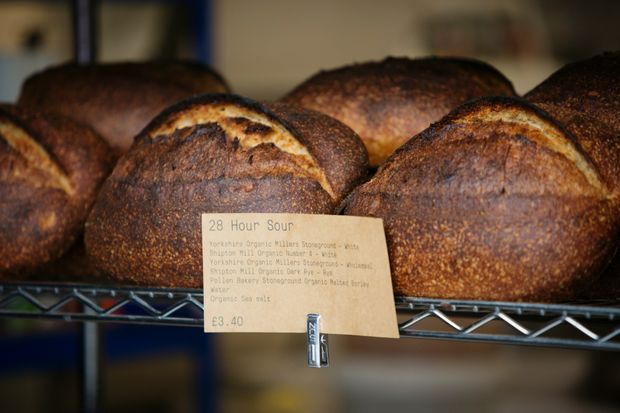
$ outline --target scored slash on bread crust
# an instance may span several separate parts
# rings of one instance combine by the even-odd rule
[[[483,98],[463,105],[397,150],[379,170],[372,180],[356,189],[346,201],[345,214],[376,216],[384,219],[395,292],[400,295],[495,300],[533,300],[550,301],[569,298],[593,282],[613,251],[613,241],[618,234],[617,197],[608,188],[597,167],[576,140],[563,126],[537,107],[515,98]]]
[[[140,133],[130,151],[121,157],[110,177],[105,182],[86,225],[85,242],[88,255],[98,270],[119,281],[150,285],[197,288],[202,286],[202,267],[200,213],[235,212],[275,212],[332,214],[345,196],[366,177],[368,160],[364,145],[351,129],[326,115],[299,108],[276,104],[263,104],[233,95],[200,95],[175,104],[160,114]]]
[[[565,125],[589,154],[614,192],[620,192],[620,52],[601,54],[585,60],[565,65],[525,95],[525,99],[546,111]]]
[[[454,124],[475,124],[486,122],[497,122],[508,123],[525,127],[524,135],[531,141],[563,156],[574,164],[592,186],[600,191],[602,195],[607,196],[609,192],[602,182],[600,176],[591,163],[586,154],[577,148],[575,139],[547,116],[531,108],[527,111],[524,107],[513,108],[503,107],[496,107],[484,108],[463,116],[456,115],[450,118]],[[496,99],[496,102],[501,102],[501,99]]]
[[[161,135],[170,135],[180,129],[212,123],[218,124],[229,138],[237,140],[243,148],[250,149],[259,145],[272,144],[283,152],[289,154],[306,176],[317,181],[326,192],[335,200],[336,196],[322,169],[305,146],[296,138],[294,129],[278,120],[267,108],[257,106],[253,104],[248,106],[246,102],[241,105],[231,105],[232,100],[230,95],[213,95],[207,104],[203,98],[198,105],[187,104],[181,109],[174,111],[169,111],[162,117],[157,119],[144,130],[143,134],[152,139]]]
[[[113,155],[108,146],[89,128],[62,117],[31,112],[11,105],[0,105],[0,279],[22,279],[30,277],[45,264],[60,257],[80,234],[98,188],[111,168]]]
[[[17,168],[11,171],[15,179],[24,179],[35,185],[40,185],[44,187],[61,189],[69,196],[73,195],[75,191],[67,175],[63,172],[61,167],[52,159],[50,155],[42,145],[31,137],[32,135],[17,124],[9,119],[0,116],[0,139],[4,140],[16,153],[24,159],[27,165],[27,169],[21,173]],[[35,177],[39,174],[32,173],[32,169],[36,169],[45,178],[35,181]]]
[[[526,99],[551,114],[566,126],[590,155],[611,191],[617,198],[620,193],[620,51],[604,53],[584,60],[565,65],[525,95]],[[617,252],[599,280],[585,296],[591,298],[617,299],[620,294],[620,256]],[[620,216],[620,203],[617,203],[615,214]]]

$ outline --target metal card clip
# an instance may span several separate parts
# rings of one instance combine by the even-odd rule
[[[321,316],[318,314],[307,314],[307,330],[308,362],[308,366],[314,368],[329,367],[329,353],[327,335],[320,333],[320,320]]]

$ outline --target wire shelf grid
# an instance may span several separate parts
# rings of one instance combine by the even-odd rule
[[[602,302],[555,304],[547,304],[395,297],[401,338],[427,338],[513,344],[620,351],[620,304],[616,302]],[[120,286],[102,286],[74,284],[21,283],[1,283],[0,288],[0,317],[10,317],[54,319],[69,321],[94,321],[202,327],[204,318],[203,291],[196,289],[172,289]]]
[[[616,301],[577,303],[553,304],[452,300],[403,297],[396,297],[396,308],[401,318],[399,326],[402,338],[431,338],[557,347],[604,350],[620,350],[620,307]]]

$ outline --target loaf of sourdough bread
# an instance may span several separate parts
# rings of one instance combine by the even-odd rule
[[[521,99],[496,97],[479,99],[461,106],[400,148],[379,170],[372,180],[356,189],[347,200],[345,214],[380,217],[384,219],[395,291],[397,295],[488,300],[529,300],[552,301],[573,297],[591,285],[614,251],[619,226],[618,201],[613,188],[614,178],[605,169],[590,156],[567,128],[539,108]]]
[[[60,257],[82,232],[84,222],[95,199],[97,189],[111,169],[113,160],[112,152],[102,139],[89,128],[64,117],[34,113],[9,105],[2,105],[0,109],[0,275],[3,279],[27,277],[43,265]]]
[[[103,186],[86,226],[85,239],[87,252],[95,267],[116,280],[151,285],[182,287],[202,287],[202,267],[200,215],[207,212],[285,212],[327,214],[333,213],[347,194],[366,177],[368,160],[363,143],[353,131],[336,120],[317,112],[281,104],[263,104],[233,95],[201,95],[174,105],[157,116],[140,134],[131,150],[120,158],[113,172]]]
[[[620,52],[606,53],[566,65],[554,73],[524,97],[551,114],[565,125],[589,155],[615,196],[620,195]],[[617,252],[612,261],[601,277],[590,290],[583,295],[587,298],[620,298],[620,256]]]
[[[106,140],[118,155],[124,152],[131,146],[133,139],[150,120],[165,108],[178,101],[200,93],[226,92],[228,88],[222,77],[211,69],[198,63],[188,62],[168,61],[164,62],[95,64],[84,66],[73,64],[65,64],[47,69],[28,78],[22,87],[18,102],[19,105],[34,111],[43,111],[67,116],[90,126]]]
[[[380,62],[369,62],[321,72],[311,77],[282,98],[283,102],[292,103],[328,114],[348,125],[359,134],[368,149],[371,166],[378,166],[399,146],[465,101],[482,96],[501,95],[511,96],[515,94],[512,84],[496,69],[480,61],[461,58],[445,58],[433,57],[416,59],[398,58],[388,58]]]

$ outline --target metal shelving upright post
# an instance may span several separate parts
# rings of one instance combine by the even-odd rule
[[[98,324],[92,321],[86,321],[81,326],[81,342],[79,347],[81,351],[81,374],[82,410],[87,413],[93,413],[100,411],[101,377],[101,370],[103,353],[101,349],[101,330]],[[87,65],[95,62],[97,57],[97,9],[99,5],[99,0],[72,0],[72,7],[74,59],[78,65]],[[85,312],[91,311],[87,305],[83,307]]]

